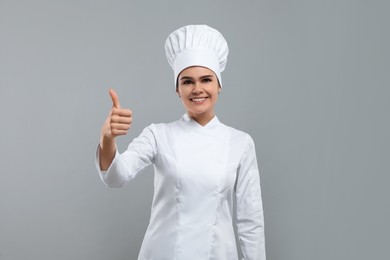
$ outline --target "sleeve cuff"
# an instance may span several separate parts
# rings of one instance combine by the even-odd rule
[[[117,173],[122,171],[118,170],[118,168],[120,168],[118,164],[118,159],[120,156],[118,149],[116,149],[114,158],[109,167],[106,171],[101,170],[100,165],[100,143],[97,147],[95,157],[95,166],[101,179],[105,185],[112,188],[117,187],[122,187],[123,185],[122,177],[121,175]]]

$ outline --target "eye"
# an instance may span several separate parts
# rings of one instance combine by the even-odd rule
[[[203,81],[205,83],[210,82],[213,80],[210,78],[204,78]]]
[[[182,80],[182,85],[187,85],[192,84],[192,81],[188,79],[183,81]]]

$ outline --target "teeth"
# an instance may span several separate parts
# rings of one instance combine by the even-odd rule
[[[204,98],[193,98],[192,100],[195,102],[200,102],[206,99]]]

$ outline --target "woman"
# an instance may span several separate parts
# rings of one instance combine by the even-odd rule
[[[226,260],[238,260],[233,224],[233,196],[237,199],[236,220],[240,246],[245,260],[265,260],[264,227],[259,175],[256,158],[254,143],[251,137],[245,133],[222,124],[215,115],[214,108],[222,87],[221,74],[225,67],[228,53],[228,46],[222,35],[216,30],[205,25],[190,25],[181,28],[170,34],[165,45],[167,58],[174,71],[176,91],[184,106],[186,113],[180,120],[166,124],[152,124],[144,129],[140,136],[132,141],[125,152],[120,155],[116,149],[115,137],[126,134],[131,125],[132,120],[131,111],[120,107],[119,100],[115,92],[110,90],[113,106],[111,112],[103,126],[96,161],[97,168],[104,183],[110,187],[119,187],[131,180],[146,166],[154,164],[155,175],[154,184],[154,194],[150,222],[145,235],[138,260],[201,260],[205,259]]]

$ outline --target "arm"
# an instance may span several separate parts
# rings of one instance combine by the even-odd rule
[[[247,146],[240,162],[236,184],[237,217],[236,222],[239,240],[243,255],[243,259],[248,260],[266,260],[265,248],[264,227],[264,221],[260,183],[260,178],[257,163],[254,142],[248,135]]]
[[[102,127],[100,140],[95,159],[95,164],[100,176],[105,184],[110,187],[121,187],[124,182],[124,170],[116,167],[111,167],[118,156],[115,137],[122,135],[125,135],[130,127],[132,122],[132,112],[128,109],[122,109],[120,106],[119,99],[116,93],[113,89],[109,89],[109,93],[112,100],[112,108],[107,118]],[[110,167],[112,173],[108,174]]]
[[[101,133],[99,149],[98,151],[99,155],[99,165],[101,171],[107,171],[113,160],[115,156],[116,152],[116,144],[115,137],[126,134],[131,125],[132,121],[132,112],[128,109],[122,109],[120,106],[119,99],[116,93],[113,89],[109,89],[109,93],[111,97],[113,105],[111,110],[102,128]]]
[[[127,182],[131,180],[143,169],[154,162],[157,154],[157,143],[155,137],[155,126],[152,124],[144,129],[140,135],[131,142],[125,152],[121,154],[115,149],[113,160],[106,171],[101,171],[99,163],[102,160],[99,158],[100,146],[97,151],[95,163],[101,178],[104,183],[107,186],[112,188],[121,187]]]
[[[99,164],[100,170],[105,171],[107,171],[113,160],[115,156],[116,152],[116,143],[114,138],[110,139],[106,139],[103,137],[101,137],[101,141],[100,139],[98,154],[99,152]]]

